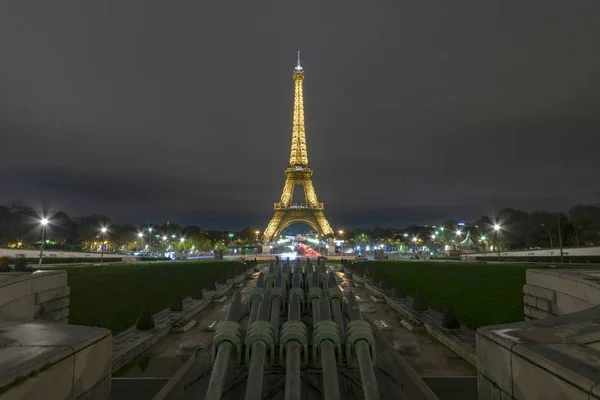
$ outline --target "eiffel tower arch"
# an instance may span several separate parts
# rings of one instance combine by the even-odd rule
[[[292,141],[289,167],[285,170],[286,180],[280,201],[274,204],[274,213],[263,234],[263,240],[267,242],[278,236],[283,229],[293,223],[304,223],[316,230],[319,235],[333,235],[333,231],[324,215],[324,204],[318,202],[317,197],[312,181],[312,171],[309,167],[306,143],[304,119],[303,90],[304,70],[300,63],[300,55],[298,51],[298,61],[293,73],[294,85],[294,107]],[[292,203],[294,190],[297,185],[303,185],[305,201],[300,203]]]

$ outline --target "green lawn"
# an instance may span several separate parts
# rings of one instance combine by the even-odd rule
[[[68,271],[68,283],[71,289],[70,298],[70,311],[69,324],[92,325],[97,322],[103,327],[110,329],[115,333],[134,325],[144,305],[149,304],[153,312],[157,312],[168,307],[173,294],[178,292],[182,298],[189,296],[196,281],[203,287],[212,279],[216,279],[223,272],[241,263],[230,261],[212,261],[207,261],[130,264],[122,264],[107,266],[69,267],[57,267],[56,269]]]
[[[413,297],[417,288],[422,290],[430,308],[442,311],[447,305],[451,305],[462,323],[474,329],[481,326],[524,321],[522,286],[526,283],[525,270],[535,268],[548,268],[543,265],[468,263],[452,262],[368,261],[359,263],[369,269],[375,283],[387,276],[393,287],[399,282],[403,284],[408,295]]]

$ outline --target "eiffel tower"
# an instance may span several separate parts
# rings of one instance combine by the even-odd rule
[[[312,180],[312,171],[309,167],[306,143],[304,119],[303,90],[304,70],[300,62],[300,52],[298,52],[298,61],[293,73],[294,85],[295,85],[294,98],[293,129],[291,151],[289,166],[285,171],[287,177],[280,201],[274,204],[274,213],[263,235],[263,239],[266,243],[279,235],[281,231],[290,224],[299,222],[307,224],[317,231],[318,235],[333,235],[333,231],[323,213],[324,205],[318,202]],[[305,203],[292,203],[295,185],[303,185],[305,197]]]

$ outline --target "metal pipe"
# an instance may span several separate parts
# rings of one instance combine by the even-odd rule
[[[341,342],[343,345],[345,342],[345,335],[343,319],[342,311],[340,302],[338,298],[333,298],[331,304],[332,313],[334,322],[338,325],[339,329],[339,333]]]
[[[264,370],[266,354],[266,345],[263,341],[259,340],[252,345],[252,351],[250,363],[248,369],[247,385],[246,387],[245,400],[262,400],[262,391]]]
[[[320,342],[320,352],[322,368],[322,377],[325,400],[336,400],[340,399],[338,378],[337,373],[337,367],[335,353],[335,344],[330,340],[327,339]],[[331,316],[330,305],[325,292],[323,290],[318,306],[319,321],[331,321]]]
[[[379,400],[380,396],[379,397],[378,387],[368,343],[364,340],[358,340],[355,344],[355,349],[361,377],[364,396],[364,400]]]
[[[379,395],[376,378],[368,343],[364,340],[356,340],[355,346],[355,350],[359,367],[365,400],[375,400],[379,399]],[[350,320],[353,321],[362,319],[357,301],[353,292],[354,291],[350,291],[347,298],[348,300],[348,312]]]
[[[319,299],[314,297],[311,303],[312,304],[313,322],[313,327],[315,326],[320,319],[319,306]]]
[[[295,340],[291,340],[286,346],[286,369],[285,392],[285,400],[301,400],[301,380],[300,369],[301,345]]]
[[[331,301],[331,308],[334,322],[338,325],[340,338],[342,344],[346,343],[345,342],[345,335],[343,319],[342,312],[342,306],[339,299],[334,297]],[[336,288],[336,292],[340,290],[337,286],[337,282],[336,277],[334,272],[330,272],[329,275],[328,284],[329,288]]]
[[[340,400],[338,377],[337,374],[337,367],[335,357],[335,352],[334,343],[330,340],[323,340],[320,345],[322,368],[324,396],[325,400]]]
[[[260,299],[255,298],[252,303],[248,321],[248,326],[249,326],[255,321],[257,316],[260,303]]]
[[[209,383],[206,395],[205,400],[219,400],[222,398],[224,382],[225,382],[227,368],[233,346],[230,342],[225,342],[219,346],[219,347],[216,359],[212,369],[211,377]]]
[[[277,295],[272,297],[271,315],[270,322],[273,327],[275,335],[275,344],[279,345],[279,325],[280,321],[281,301],[284,300]],[[275,280],[275,288],[277,288],[277,292],[285,295],[283,278],[282,274],[278,274]]]
[[[254,297],[252,301],[252,303],[248,321],[247,326],[249,326],[256,320],[258,313],[260,303],[262,299],[257,299],[259,298]],[[261,272],[257,278],[256,287],[263,289],[264,289],[265,285],[265,281],[264,274]]]
[[[271,309],[271,313],[270,322],[274,329],[275,337],[275,343],[279,345],[279,329],[280,309],[281,305],[280,303],[281,299],[278,297],[274,297],[272,302]]]
[[[233,348],[233,344],[227,340],[218,347],[217,355],[213,366],[205,400],[219,400],[222,398],[224,382],[226,377],[227,369]],[[227,321],[236,321],[241,313],[241,296],[238,291],[234,296],[227,315]]]
[[[260,400],[262,397],[262,391],[264,370],[266,354],[266,343],[262,340],[257,340],[252,344],[250,360],[246,387],[245,400]],[[270,304],[270,300],[265,296],[260,304],[257,320],[260,321],[269,321]]]
[[[301,356],[301,344],[295,340],[291,340],[286,345],[286,370],[285,393],[285,400],[299,400],[301,392],[300,362]],[[301,314],[299,298],[298,294],[294,294],[288,306],[288,321],[295,321],[300,322]]]

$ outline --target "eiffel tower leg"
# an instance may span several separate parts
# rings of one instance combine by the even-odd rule
[[[293,197],[294,189],[296,183],[293,177],[294,176],[288,175],[285,183],[281,198],[280,203],[284,205],[289,205],[292,201]]]
[[[334,234],[334,233],[322,211],[314,211],[314,216],[319,227],[320,227],[321,233],[323,235],[330,235]]]
[[[304,180],[303,184],[304,188],[305,196],[306,201],[311,204],[315,204],[318,202],[315,190],[311,179],[306,179],[308,180]]]
[[[279,232],[282,228],[278,229],[279,225],[281,224],[284,211],[280,210],[276,210],[273,215],[264,232],[263,237],[263,241],[271,241],[279,229]],[[287,181],[286,184],[287,187]],[[293,185],[292,188],[293,191]],[[285,190],[284,193],[285,195]]]

